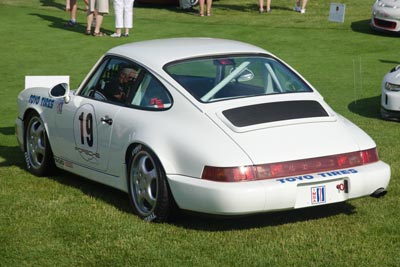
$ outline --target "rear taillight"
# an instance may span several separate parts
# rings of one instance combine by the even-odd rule
[[[206,166],[203,171],[202,178],[203,179],[204,179],[223,182],[229,182],[244,181],[255,180],[255,175],[254,168],[253,166],[235,167],[214,167]]]
[[[379,160],[376,148],[372,148],[372,149],[336,155],[300,160],[291,161],[276,163],[264,164],[252,166],[232,167],[219,167],[205,166],[203,170],[202,179],[223,182],[230,182],[245,181],[260,180],[299,175],[324,171],[341,169],[358,166],[370,163],[376,162]]]

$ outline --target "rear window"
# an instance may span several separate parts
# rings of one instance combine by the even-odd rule
[[[206,103],[230,99],[255,96],[287,93],[312,92],[312,90],[301,78],[279,61],[269,57],[255,56],[228,56],[230,57],[207,58],[199,58],[176,62],[168,64],[165,68],[166,72],[199,101]]]

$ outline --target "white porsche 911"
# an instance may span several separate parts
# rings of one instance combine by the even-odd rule
[[[366,133],[331,109],[316,90],[294,70],[281,60],[263,49],[246,43],[221,39],[199,38],[178,38],[138,42],[119,46],[110,50],[100,59],[75,91],[70,90],[67,84],[59,84],[52,88],[29,88],[22,91],[18,97],[19,114],[16,123],[17,137],[25,156],[28,170],[39,177],[45,175],[54,166],[127,192],[130,197],[135,213],[144,220],[167,221],[175,208],[217,215],[238,215],[309,207],[339,202],[370,195],[377,197],[384,195],[390,179],[390,167],[379,159],[375,143]]]
[[[384,76],[381,88],[381,116],[383,119],[394,120],[400,120],[400,64],[394,68],[388,73]]]
[[[372,12],[371,27],[376,30],[394,32],[400,32],[400,2],[396,0],[376,0],[372,8]]]

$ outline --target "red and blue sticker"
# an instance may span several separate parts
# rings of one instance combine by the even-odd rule
[[[315,187],[311,187],[311,204],[313,205],[322,204],[326,203],[326,187],[324,186],[317,186]]]

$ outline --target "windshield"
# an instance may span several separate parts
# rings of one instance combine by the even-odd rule
[[[312,89],[299,77],[279,61],[269,57],[255,56],[230,56],[226,57],[193,59],[171,63],[165,67],[166,72],[198,100],[205,103],[243,97],[247,97],[274,94],[304,92],[312,92]]]

